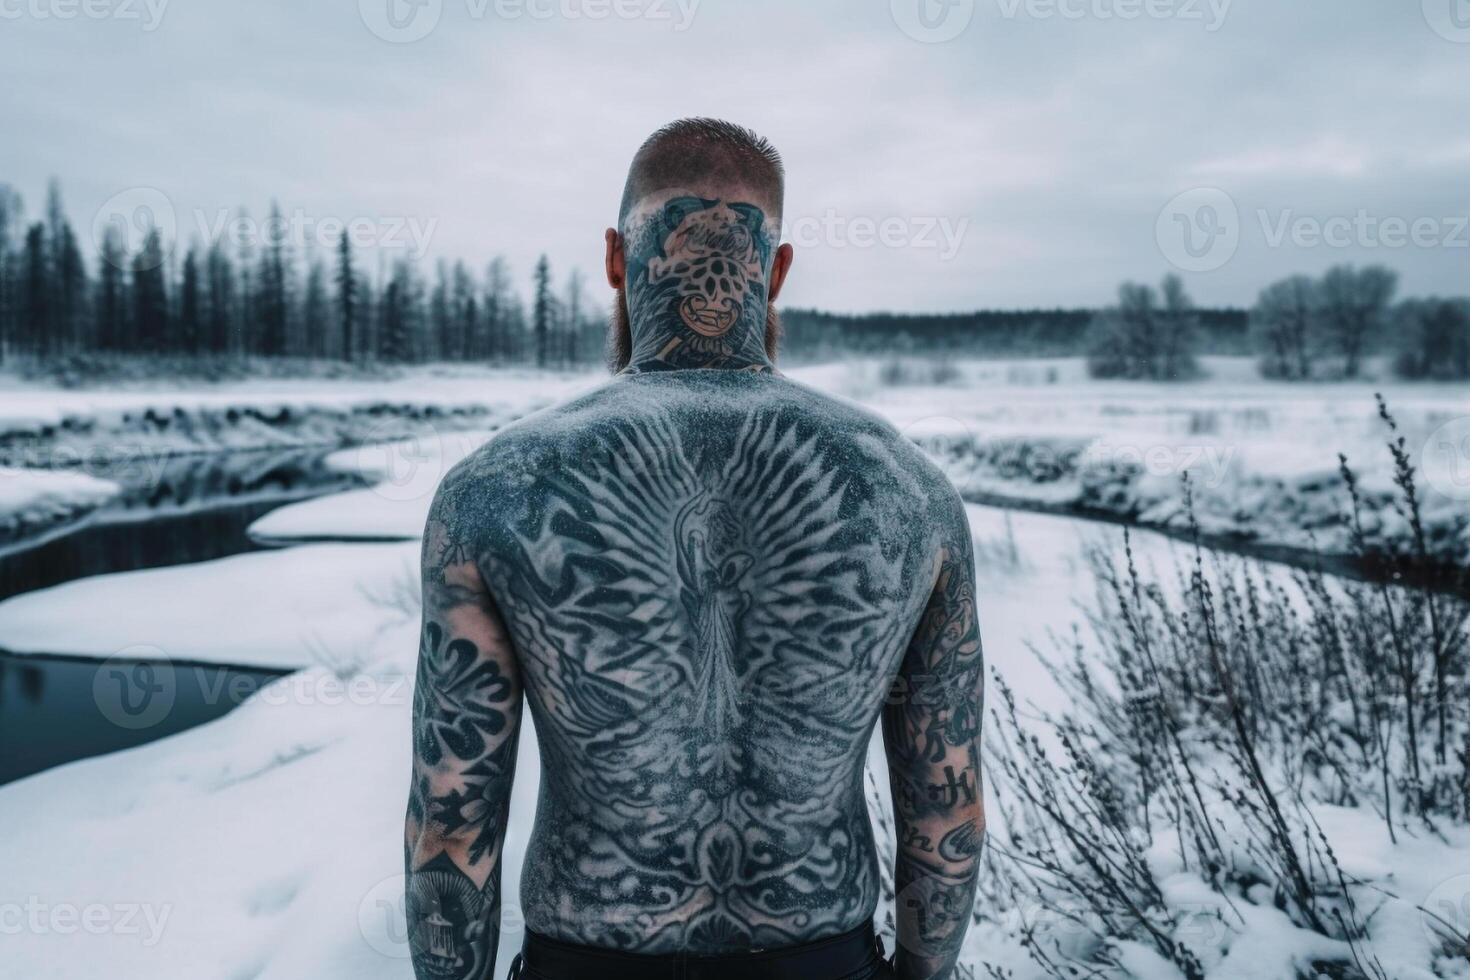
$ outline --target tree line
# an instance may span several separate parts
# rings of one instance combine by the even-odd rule
[[[1318,278],[1297,274],[1265,287],[1248,314],[1246,339],[1264,377],[1288,380],[1359,378],[1368,356],[1388,354],[1396,374],[1407,379],[1470,379],[1470,299],[1408,299],[1395,303],[1399,276],[1384,266],[1337,265]],[[1117,305],[1095,315],[1088,330],[1088,364],[1093,377],[1159,380],[1184,380],[1198,373],[1196,354],[1201,353],[1202,313],[1194,307],[1178,276],[1169,275],[1157,289],[1132,282],[1121,285]]]
[[[294,358],[359,363],[474,362],[568,368],[599,363],[603,354],[603,305],[587,302],[582,275],[575,269],[558,285],[543,254],[532,271],[529,301],[523,299],[504,257],[495,257],[478,273],[464,262],[437,261],[427,277],[407,254],[366,270],[345,228],[332,249],[292,247],[284,235],[193,243],[181,252],[154,227],[130,250],[126,228],[104,224],[90,264],[53,180],[42,215],[28,222],[19,194],[0,183],[0,363],[10,358],[53,359],[74,355],[113,354]],[[1341,265],[1316,278],[1295,275],[1266,287],[1251,310],[1196,308],[1178,276],[1167,276],[1159,287],[1125,282],[1111,308],[846,315],[809,310],[786,310],[784,351],[793,361],[901,353],[928,356],[1066,356],[1084,353],[1095,377],[1170,380],[1194,377],[1199,354],[1255,355],[1264,376],[1293,380],[1359,376],[1369,355],[1388,352],[1398,373],[1407,378],[1470,378],[1470,299],[1396,299],[1398,276],[1386,267]],[[283,228],[279,206],[273,205],[267,228]]]
[[[230,243],[221,238],[176,252],[156,227],[147,229],[138,248],[128,250],[126,228],[105,225],[90,269],[77,234],[67,218],[58,184],[51,182],[43,215],[28,223],[19,194],[0,183],[0,357],[62,358],[72,355],[110,354],[289,357],[357,362],[479,361],[559,368],[597,363],[602,357],[603,324],[586,302],[583,277],[574,269],[559,286],[544,254],[533,269],[529,304],[521,298],[505,258],[496,256],[479,275],[462,261],[436,263],[431,276],[423,275],[411,257],[401,255],[372,274],[364,267],[345,228],[329,255],[319,248],[293,248],[284,234]],[[266,228],[284,228],[279,207],[274,205]]]

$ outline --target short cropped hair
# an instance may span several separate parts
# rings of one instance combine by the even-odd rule
[[[646,195],[673,187],[700,184],[742,184],[759,192],[763,200],[750,202],[765,205],[770,221],[779,222],[784,204],[785,171],[780,155],[770,142],[749,129],[726,121],[708,118],[688,118],[671,123],[656,131],[639,149],[630,168],[619,212],[619,228],[623,226],[632,207]]]

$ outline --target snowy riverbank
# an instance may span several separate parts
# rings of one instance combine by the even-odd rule
[[[1264,381],[1245,358],[1205,358],[1206,378],[1185,384],[1091,381],[1079,360],[967,362],[947,366],[942,383],[886,384],[878,364],[864,363],[811,369],[796,376],[859,401],[886,416],[936,456],[968,500],[1098,518],[1179,533],[1189,527],[1182,476],[1188,474],[1196,519],[1206,540],[1300,553],[1350,554],[1348,490],[1340,474],[1338,453],[1345,454],[1359,481],[1363,531],[1371,548],[1392,552],[1409,548],[1411,528],[1397,508],[1389,441],[1399,435],[1416,469],[1427,544],[1444,562],[1470,569],[1470,385],[1369,380],[1315,384]],[[1393,433],[1378,415],[1376,396],[1382,393],[1400,428]]]
[[[26,977],[105,976],[154,979],[407,980],[411,975],[402,931],[401,822],[405,796],[417,616],[414,574],[416,542],[397,544],[305,545],[174,568],[87,579],[0,603],[0,634],[30,648],[99,656],[146,656],[182,672],[194,661],[298,666],[223,719],[139,748],[63,766],[0,789],[0,822],[13,830],[0,844],[6,884],[0,903],[15,903],[31,924],[5,939],[7,967]],[[1067,634],[1094,585],[1085,555],[1090,544],[1119,541],[1121,533],[1063,518],[968,507],[977,556],[977,593],[988,661],[1030,711],[1055,712],[1068,701],[1037,653]],[[1315,813],[1347,871],[1383,897],[1372,931],[1391,976],[1427,978],[1431,934],[1418,910],[1448,896],[1456,901],[1458,830],[1443,842],[1415,834],[1390,842],[1372,811],[1323,806]],[[1288,922],[1268,901],[1244,906],[1243,920],[1213,921],[1205,909],[1215,899],[1181,872],[1168,900],[1199,913],[1215,950],[1209,980],[1291,977],[1314,958],[1342,953]],[[507,844],[505,929],[498,978],[523,934],[515,898],[540,772],[533,733],[521,740]],[[1051,915],[1045,908],[980,908],[964,962],[1004,968],[1017,980],[1041,977],[1017,940],[1017,931]],[[1174,563],[1190,560],[1186,546],[1143,531],[1134,537],[1135,557],[1146,579],[1175,589]],[[1138,976],[1172,980],[1180,975],[1137,949]],[[877,738],[869,752],[872,786],[887,786]],[[63,927],[86,908],[101,918],[96,931]],[[871,796],[874,818],[886,827],[886,791]],[[89,615],[103,597],[116,614],[103,623]],[[1005,835],[1004,809],[994,805],[991,832]],[[78,839],[94,842],[83,861],[71,850]],[[151,675],[166,692],[171,676]],[[886,902],[877,921],[891,922]],[[1048,920],[1052,934],[1068,924]]]
[[[426,371],[376,382],[298,380],[174,387],[158,383],[143,389],[76,391],[26,385],[0,389],[0,547],[33,538],[77,522],[110,503],[132,508],[140,499],[151,505],[160,494],[178,497],[178,460],[205,455],[378,444],[408,437],[451,440],[465,430],[491,430],[588,384],[590,378],[505,371]]]
[[[927,382],[923,363],[901,372],[875,360],[794,368],[792,378],[854,400],[887,417],[936,456],[971,501],[1115,520],[1179,533],[1188,526],[1181,475],[1189,474],[1199,528],[1214,542],[1339,555],[1348,553],[1347,494],[1336,455],[1343,451],[1360,477],[1364,530],[1370,545],[1387,550],[1405,548],[1411,529],[1395,507],[1387,429],[1377,415],[1374,393],[1384,392],[1420,473],[1427,543],[1447,562],[1470,568],[1470,459],[1460,460],[1456,426],[1470,426],[1470,386],[1363,382],[1304,385],[1262,381],[1245,359],[1215,358],[1205,360],[1206,379],[1182,385],[1090,381],[1078,359],[958,362]],[[308,446],[365,446],[342,465],[385,486],[333,504],[305,503],[302,510],[272,515],[253,531],[263,540],[364,536],[355,527],[391,528],[390,537],[415,534],[438,472],[507,421],[600,381],[597,375],[540,375],[524,371],[426,370],[389,381],[278,381],[150,391],[76,392],[21,387],[0,393],[0,465],[79,472],[131,486],[159,480],[160,462],[172,454]],[[407,438],[407,449],[374,465],[368,445]],[[331,508],[333,519],[324,523],[311,515]]]
[[[40,535],[77,521],[118,496],[122,490],[115,483],[79,473],[36,470],[0,466],[0,547],[34,536]]]

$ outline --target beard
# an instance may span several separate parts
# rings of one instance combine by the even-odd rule
[[[611,373],[616,374],[627,368],[631,361],[633,346],[631,320],[627,300],[626,288],[619,288],[611,311],[605,349],[606,363]],[[779,313],[774,304],[768,304],[764,336],[764,346],[767,357],[774,364],[777,360],[782,334],[782,326]]]

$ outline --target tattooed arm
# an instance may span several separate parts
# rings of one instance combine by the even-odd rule
[[[519,675],[510,640],[467,547],[446,515],[442,491],[425,530],[422,563],[423,622],[414,705],[414,767],[405,834],[408,930],[414,966],[418,980],[487,980],[492,976],[499,936],[501,859],[515,758],[522,696]]]
[[[933,591],[901,664],[899,678],[882,720],[898,836],[895,878],[897,897],[898,975],[906,980],[950,977],[973,907],[984,820],[980,783],[979,743],[983,689],[982,655],[975,608],[972,544],[963,510],[956,500],[946,521]]]

